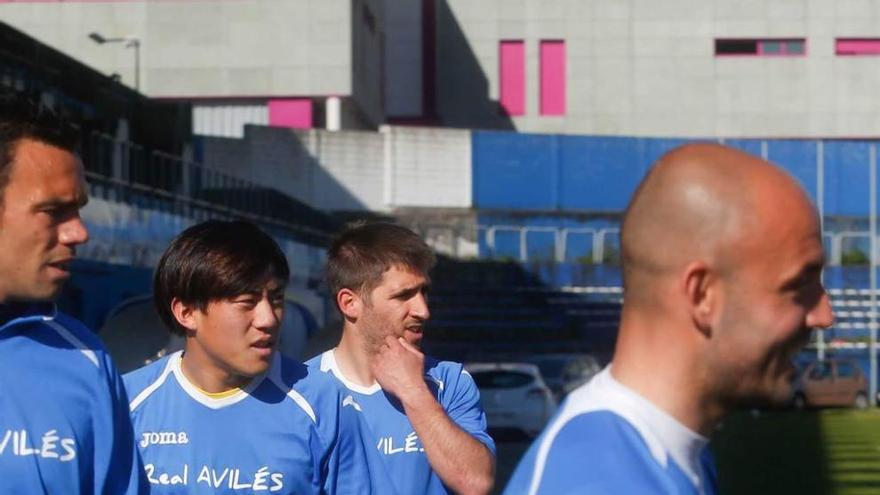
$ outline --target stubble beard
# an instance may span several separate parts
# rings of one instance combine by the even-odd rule
[[[369,332],[363,332],[363,345],[365,353],[370,356],[374,356],[378,354],[384,341],[380,338],[373,334]]]
[[[362,340],[364,349],[367,355],[372,356],[379,354],[381,348],[385,343],[386,336],[391,334],[384,331],[380,322],[368,321],[364,321],[365,325],[361,329]]]

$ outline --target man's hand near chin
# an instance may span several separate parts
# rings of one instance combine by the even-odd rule
[[[494,483],[494,457],[487,447],[462,429],[448,417],[447,413],[432,394],[425,381],[424,354],[402,337],[387,336],[372,364],[374,376],[382,389],[396,397],[403,404],[404,411],[420,440],[432,468],[447,486],[457,493],[483,495],[490,491]]]

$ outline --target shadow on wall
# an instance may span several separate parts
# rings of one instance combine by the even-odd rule
[[[490,91],[488,79],[479,63],[473,50],[460,27],[446,0],[434,0],[436,23],[435,49],[436,55],[436,107],[437,117],[443,125],[462,128],[516,130],[512,120],[502,108],[497,100],[489,99]]]
[[[202,162],[208,168],[273,189],[290,196],[314,208],[322,210],[363,210],[368,206],[326,168],[357,171],[363,167],[362,157],[358,153],[357,139],[353,137],[350,146],[343,146],[343,152],[336,156],[323,157],[326,164],[322,166],[320,154],[323,147],[321,133],[297,133],[287,128],[247,125],[244,139],[206,136],[199,136],[196,148],[196,160]],[[372,133],[362,133],[367,137]]]

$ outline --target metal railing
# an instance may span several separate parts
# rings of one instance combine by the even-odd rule
[[[329,222],[324,215],[279,191],[258,185],[176,156],[148,149],[130,142],[116,139],[110,135],[94,132],[84,138],[81,153],[87,177],[94,185],[99,185],[104,193],[120,201],[132,200],[132,194],[146,195],[173,203],[183,215],[203,217],[241,218],[288,232],[298,239],[315,244],[325,244],[329,238],[328,230],[320,228]]]
[[[610,261],[606,258],[610,249],[619,249],[619,242],[612,242],[612,239],[619,238],[619,229],[615,227],[599,228],[582,228],[538,226],[494,225],[478,226],[478,230],[484,232],[484,238],[491,255],[498,255],[499,248],[498,233],[510,232],[517,236],[518,247],[517,260],[525,263],[533,260],[530,255],[529,244],[529,233],[545,233],[552,234],[553,246],[551,250],[541,249],[537,251],[552,251],[551,261],[561,263],[578,259],[582,261],[586,258],[590,263],[599,264]],[[571,237],[578,236],[590,236],[590,251],[584,253],[580,256],[574,257],[569,251]],[[547,257],[541,257],[540,261],[547,261]]]

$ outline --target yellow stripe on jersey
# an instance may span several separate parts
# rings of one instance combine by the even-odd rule
[[[215,399],[220,399],[232,396],[240,392],[241,390],[240,388],[236,388],[221,392],[214,393],[208,392],[200,388],[193,384],[193,387],[197,389],[201,393],[210,398]]]
[[[206,391],[199,387],[183,374],[192,387],[202,394],[212,399],[221,399],[225,398],[230,397],[242,391],[242,389],[237,387],[229,390],[214,393]],[[180,359],[182,363],[183,355],[181,355]]]

